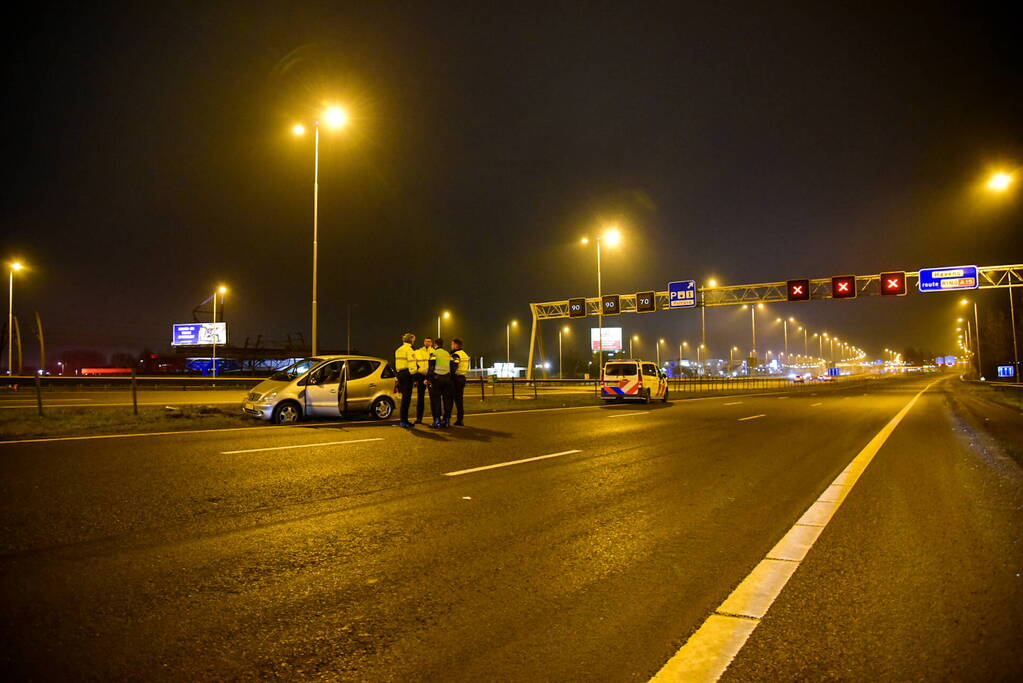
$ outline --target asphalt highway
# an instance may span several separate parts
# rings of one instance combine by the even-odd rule
[[[0,593],[4,670],[34,679],[318,678],[381,681],[432,680],[650,680],[717,616],[750,622],[722,680],[851,679],[1012,679],[1023,674],[1020,624],[1023,619],[1023,475],[996,432],[958,401],[958,381],[930,376],[752,395],[468,416],[466,428],[405,430],[381,423],[346,423],[86,440],[66,439],[0,446]],[[801,521],[820,536],[781,587],[764,615],[737,617],[723,608]],[[842,480],[841,505],[824,524],[805,517]],[[1022,416],[1009,409],[996,417],[1010,434]],[[853,484],[847,466],[876,451]]]

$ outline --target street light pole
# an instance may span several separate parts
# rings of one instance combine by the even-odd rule
[[[975,318],[974,324],[976,337],[976,357],[977,363],[978,379],[982,379],[983,375],[981,359],[981,345],[979,319],[977,303],[974,300],[973,307]]]
[[[215,290],[213,294],[213,325],[211,330],[212,346],[212,377],[216,378],[217,374],[216,361],[216,350],[217,336],[216,329],[217,307],[217,291]]]
[[[318,119],[314,126],[314,193],[313,238],[312,293],[312,322],[311,355],[316,357],[318,349],[318,320],[317,297],[318,265],[318,182],[320,123]]]
[[[1013,287],[1011,283],[1008,289],[1010,308],[1010,321],[1012,333],[1014,360],[1014,372],[1016,384],[1023,380],[1020,376],[1020,367],[1017,342],[1016,327],[1014,311],[1013,292]]]
[[[13,375],[13,280],[14,272],[21,269],[21,264],[17,262],[10,264],[9,271],[9,306],[8,329],[8,360],[7,375]]]

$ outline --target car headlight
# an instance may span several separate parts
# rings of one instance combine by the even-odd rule
[[[271,403],[276,397],[278,392],[272,391],[262,396],[259,402],[264,404]]]

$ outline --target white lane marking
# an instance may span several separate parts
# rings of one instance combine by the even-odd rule
[[[475,472],[504,467],[556,457],[581,452],[580,450],[575,449],[535,457],[505,462],[462,470],[444,473],[444,476],[457,476]]]
[[[660,682],[673,681],[718,681],[778,596],[860,476],[908,412],[937,379],[919,392],[875,435],[763,559],[651,680]]]
[[[722,405],[738,405],[744,403],[741,401],[735,401],[733,402],[727,402]]]
[[[638,412],[633,412],[622,414],[609,416],[609,419],[612,419],[625,417],[629,417],[649,414],[650,411],[636,411]]]
[[[814,407],[819,406],[824,404],[821,402],[816,402],[818,403],[814,403],[809,407]]]
[[[115,434],[80,436],[50,437],[43,438],[23,439],[0,441],[0,445],[8,445],[30,443],[67,441],[118,438],[147,437],[195,434],[202,433],[278,429],[286,429],[288,426],[265,425],[263,426],[228,428],[217,428],[194,430],[168,431],[164,432]]]
[[[35,405],[37,399],[33,398],[18,398],[0,399],[0,403],[21,403],[30,401]],[[47,399],[44,394],[44,403],[48,400],[71,401],[84,401],[86,402],[94,400],[87,398],[59,398],[55,399],[51,397]]]
[[[228,451],[221,452],[221,454],[232,454],[247,453],[269,451],[293,449],[348,444],[382,441],[384,439],[379,438],[371,438],[341,441],[327,442],[269,447]]]
[[[744,421],[751,420],[759,418],[766,416],[765,414],[757,414],[759,415],[755,415],[742,418],[739,418],[738,421]]]
[[[788,396],[780,396],[779,395],[778,400],[781,400],[791,398]]]

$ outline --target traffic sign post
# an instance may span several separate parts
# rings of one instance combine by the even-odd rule
[[[668,287],[668,307],[672,309],[696,307],[696,282],[692,280],[681,281],[669,282]]]
[[[920,292],[937,291],[950,291],[966,289],[975,289],[979,287],[978,266],[959,266],[952,267],[921,269],[919,273],[918,285]]]

